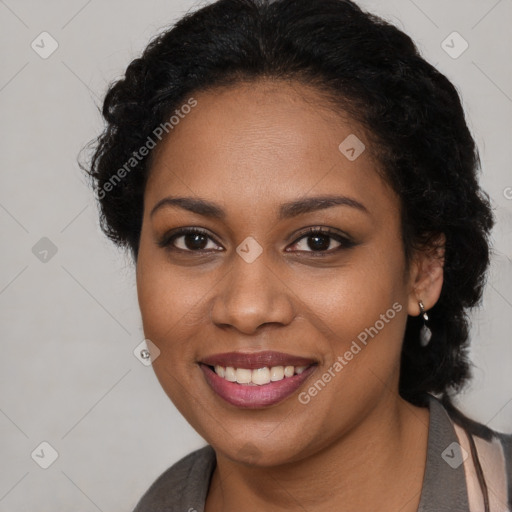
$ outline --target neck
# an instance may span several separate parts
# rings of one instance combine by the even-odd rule
[[[273,467],[260,467],[241,465],[217,453],[217,465],[212,478],[205,511],[210,512],[243,510],[247,512],[265,509],[282,512],[305,509],[309,512],[340,510],[347,511],[374,510],[387,511],[416,511],[420,498],[426,458],[429,418],[429,409],[416,407],[389,393],[389,399],[383,401],[359,424],[349,432],[336,439],[327,447],[302,460]]]

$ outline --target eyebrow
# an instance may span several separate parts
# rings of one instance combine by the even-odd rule
[[[285,219],[312,212],[337,206],[346,206],[357,209],[365,213],[369,214],[367,208],[360,202],[352,198],[345,196],[324,195],[322,196],[310,197],[284,203],[279,207],[279,220]],[[207,217],[224,220],[226,217],[226,213],[220,206],[215,203],[202,199],[190,197],[166,197],[159,201],[152,209],[150,213],[151,218],[159,209],[166,207],[178,207],[197,214]]]

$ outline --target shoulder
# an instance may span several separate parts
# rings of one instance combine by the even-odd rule
[[[137,504],[133,512],[161,512],[186,511],[203,505],[205,501],[210,479],[215,465],[215,453],[211,445],[205,447],[188,454],[165,471],[156,479]]]
[[[440,510],[454,512],[512,512],[512,435],[498,432],[465,416],[452,405],[445,406],[440,399],[432,395],[428,395],[427,399],[430,415],[427,458],[422,493],[418,512],[439,512]]]
[[[489,511],[497,511],[512,510],[512,434],[499,432],[473,420],[466,422],[460,422],[450,418],[456,437],[457,446],[452,447],[450,455],[457,451],[456,458],[452,460],[452,464],[459,456],[460,463],[464,469],[466,483],[469,502],[469,510],[483,510],[485,506],[483,495],[488,493]],[[450,417],[449,413],[445,411],[447,416]]]
[[[488,490],[489,510],[493,511],[512,510],[512,435],[493,431],[491,437],[483,437],[466,432],[462,433],[459,430],[458,434],[461,444],[465,449],[467,453],[464,463],[468,488],[468,493],[471,503],[485,505],[478,499],[479,490],[482,486],[480,480],[484,482]],[[477,477],[480,473],[481,478]]]

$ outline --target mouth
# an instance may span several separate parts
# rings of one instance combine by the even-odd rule
[[[231,405],[244,408],[261,408],[279,403],[294,393],[317,367],[317,362],[306,358],[275,352],[244,353],[238,352],[219,354],[203,359],[200,363],[200,367],[210,388],[219,396]]]

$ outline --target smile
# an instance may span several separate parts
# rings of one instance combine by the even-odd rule
[[[276,404],[293,394],[317,367],[317,363],[309,359],[276,352],[238,353],[220,354],[203,359],[199,365],[210,388],[225,401],[237,407],[248,408],[260,408]]]
[[[236,368],[230,366],[226,367],[216,365],[214,368],[215,373],[219,376],[230,382],[235,382],[244,385],[265,385],[271,382],[276,382],[296,375],[300,375],[308,366],[282,366],[264,367],[256,369]]]

